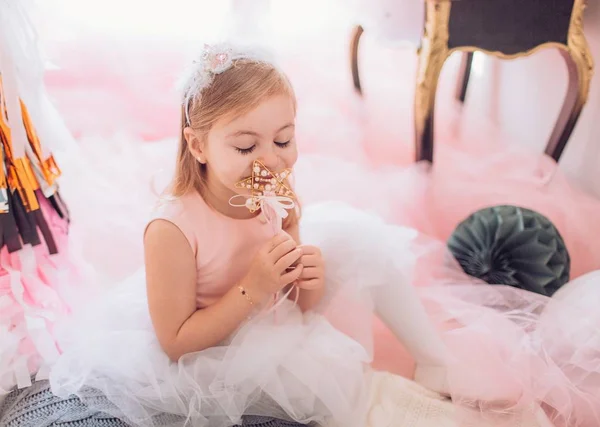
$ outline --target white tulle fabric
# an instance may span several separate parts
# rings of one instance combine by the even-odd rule
[[[291,301],[279,306],[275,313],[256,317],[242,326],[225,344],[186,356],[172,364],[159,346],[150,321],[146,300],[144,274],[140,271],[122,284],[115,287],[102,298],[83,308],[59,334],[63,353],[52,370],[50,377],[53,391],[60,396],[76,394],[93,406],[98,391],[106,395],[115,406],[99,408],[139,426],[165,425],[224,426],[238,423],[242,415],[266,415],[329,426],[365,426],[369,387],[365,369],[372,358],[371,313],[365,288],[385,284],[392,280],[409,280],[414,259],[409,247],[416,233],[411,230],[386,225],[374,216],[336,203],[306,209],[302,227],[303,241],[320,246],[326,259],[329,291],[318,312],[303,314]],[[349,311],[348,302],[359,303],[368,309]],[[334,319],[332,324],[325,316],[325,312]]]

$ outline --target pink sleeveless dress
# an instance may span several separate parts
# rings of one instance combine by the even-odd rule
[[[163,219],[169,221],[178,227],[186,237],[195,255],[197,268],[197,291],[196,296],[198,308],[204,308],[219,300],[227,291],[245,275],[256,252],[262,245],[273,237],[272,227],[260,216],[245,220],[238,220],[227,217],[210,208],[198,193],[191,193],[178,199],[161,201],[153,215],[153,219]]]

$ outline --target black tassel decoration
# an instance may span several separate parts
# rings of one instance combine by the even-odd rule
[[[6,109],[6,101],[3,97],[2,80],[0,79],[0,150],[2,154],[2,161],[0,173],[0,186],[6,194],[6,202],[0,213],[0,249],[6,247],[7,251],[11,253],[21,250],[24,245],[38,246],[44,242],[50,254],[56,254],[59,250],[44,212],[41,206],[48,205],[68,224],[69,220],[69,214],[67,206],[61,198],[55,181],[60,175],[60,171],[51,154],[46,158],[42,158],[42,147],[25,106],[21,101],[21,111],[24,122],[16,124],[25,128],[27,136],[26,156],[18,159],[13,158],[14,150],[11,138],[11,125],[10,118]]]

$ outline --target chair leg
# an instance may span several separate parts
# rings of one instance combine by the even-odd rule
[[[448,24],[451,2],[426,2],[426,16],[425,31],[418,54],[418,68],[414,102],[415,136],[415,160],[418,162],[423,160],[433,162],[434,140],[434,121],[435,99],[438,81],[444,63],[448,56]]]
[[[586,52],[581,52],[570,50],[566,51],[561,49],[561,54],[567,64],[568,74],[568,83],[567,92],[560,112],[549,140],[546,147],[545,153],[558,162],[565,148],[589,95],[590,82],[592,75],[593,66],[591,62],[591,57],[585,57]]]
[[[571,20],[568,35],[567,49],[560,51],[567,65],[568,75],[568,84],[567,93],[559,116],[544,152],[558,162],[563,151],[576,124],[580,114],[588,98],[594,65],[591,53],[583,29],[583,17],[586,0],[575,0],[571,16]]]
[[[456,98],[462,103],[464,103],[466,97],[467,89],[473,60],[474,52],[463,52],[461,58],[461,62],[456,90]]]
[[[354,87],[356,91],[360,94],[362,94],[362,90],[360,82],[359,70],[358,65],[358,56],[359,42],[364,30],[362,26],[359,25],[354,28],[351,40],[350,50],[351,60],[351,69]]]

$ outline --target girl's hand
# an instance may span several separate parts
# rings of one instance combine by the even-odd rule
[[[320,249],[314,246],[305,245],[301,246],[303,253],[298,262],[305,268],[303,268],[299,278],[296,282],[296,286],[301,289],[308,290],[318,290],[323,288],[325,284],[324,275],[324,263]]]
[[[247,274],[239,284],[248,291],[250,297],[256,302],[261,304],[271,295],[279,291],[284,287],[300,278],[303,271],[303,266],[302,261],[299,261],[303,253],[303,249],[297,246],[296,242],[286,233],[281,233],[272,239],[259,250],[254,259]],[[292,270],[288,268],[295,266]]]

